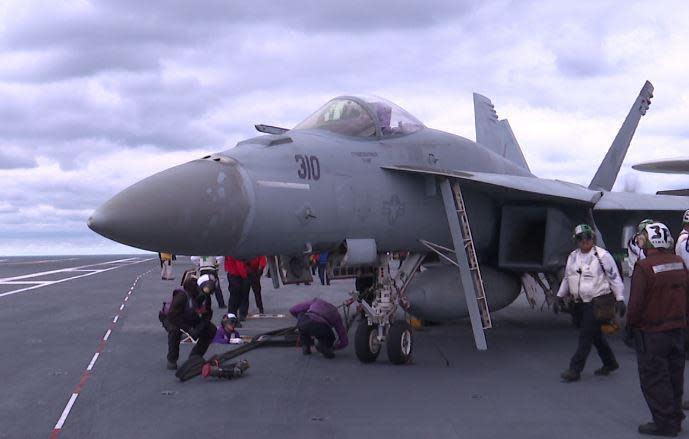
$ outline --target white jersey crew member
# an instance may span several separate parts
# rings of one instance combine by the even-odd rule
[[[630,278],[637,261],[645,259],[645,254],[644,250],[645,246],[645,238],[643,231],[646,225],[655,222],[651,219],[644,219],[638,224],[636,233],[632,237],[627,244],[628,259],[627,257]]]
[[[593,229],[586,224],[579,224],[574,231],[574,238],[578,247],[568,257],[564,278],[557,293],[558,301],[562,301],[564,297],[571,296],[574,302],[575,312],[580,312],[580,330],[577,350],[571,359],[569,368],[563,372],[561,376],[563,380],[568,382],[578,380],[583,369],[592,346],[594,345],[604,365],[595,371],[595,375],[607,375],[620,367],[615,357],[601,330],[601,323],[594,318],[592,299],[610,293],[614,294],[616,301],[616,310],[622,317],[626,311],[623,292],[624,286],[616,265],[610,253],[601,247],[595,246]]]
[[[679,235],[675,247],[675,254],[681,257],[686,267],[689,267],[689,210],[686,210],[683,216],[683,229]]]

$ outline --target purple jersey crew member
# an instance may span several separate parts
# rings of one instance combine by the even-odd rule
[[[326,333],[312,334],[319,340],[319,345],[323,343],[332,346],[333,349],[338,350],[345,348],[348,344],[348,337],[347,332],[337,308],[333,305],[325,301],[315,297],[314,299],[300,303],[294,306],[289,310],[291,314],[299,319],[300,332],[312,332],[310,331],[302,331],[302,327],[305,329],[312,327],[309,323],[323,327],[327,326],[332,334],[332,328],[337,333],[338,339],[335,344],[333,336],[331,340]],[[302,344],[305,348],[310,346],[310,335],[306,344],[303,343],[307,340],[302,340]]]
[[[240,338],[240,334],[236,329],[230,332],[227,332],[222,325],[218,326],[218,327],[214,337],[211,343],[224,344],[230,344],[230,339]]]

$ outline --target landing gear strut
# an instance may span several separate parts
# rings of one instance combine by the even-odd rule
[[[395,320],[397,312],[398,304],[407,309],[408,302],[404,293],[425,255],[421,254],[413,254],[407,257],[395,279],[391,278],[389,266],[390,255],[383,254],[379,256],[377,275],[374,284],[367,292],[373,295],[373,300],[361,300],[362,292],[358,298],[365,317],[359,323],[354,337],[355,351],[358,359],[364,363],[370,363],[376,361],[384,342],[387,342],[387,351],[389,360],[394,364],[406,364],[411,361],[413,350],[413,332],[411,326],[404,320]]]

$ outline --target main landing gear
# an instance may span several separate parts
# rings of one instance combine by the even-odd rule
[[[391,363],[399,365],[408,363],[412,360],[414,341],[412,328],[406,321],[396,318],[398,307],[408,308],[408,303],[404,292],[425,256],[420,253],[410,255],[405,261],[394,279],[390,275],[389,263],[391,255],[385,254],[380,255],[376,278],[372,286],[357,296],[363,311],[363,318],[359,321],[354,338],[355,352],[359,360],[364,363],[370,363],[376,361],[385,342],[388,358]]]

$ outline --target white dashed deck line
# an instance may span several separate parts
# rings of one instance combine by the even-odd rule
[[[96,352],[93,357],[86,369],[87,371],[91,371],[93,368],[100,354],[99,352]]]
[[[68,281],[101,273],[131,265],[153,260],[153,258],[142,259],[132,258],[126,258],[97,264],[93,264],[56,270],[47,271],[12,277],[4,278],[0,278],[0,285],[12,285],[27,284],[31,286],[10,291],[4,293],[0,293],[0,297],[8,296],[19,293],[53,285]],[[41,276],[59,273],[69,273],[72,272],[83,272],[85,273],[53,281],[32,281],[29,279]],[[83,270],[86,267],[115,264],[116,263],[121,264],[101,269]]]
[[[61,429],[69,414],[78,396],[78,393],[73,393],[63,411],[61,416],[53,429],[59,430]]]

